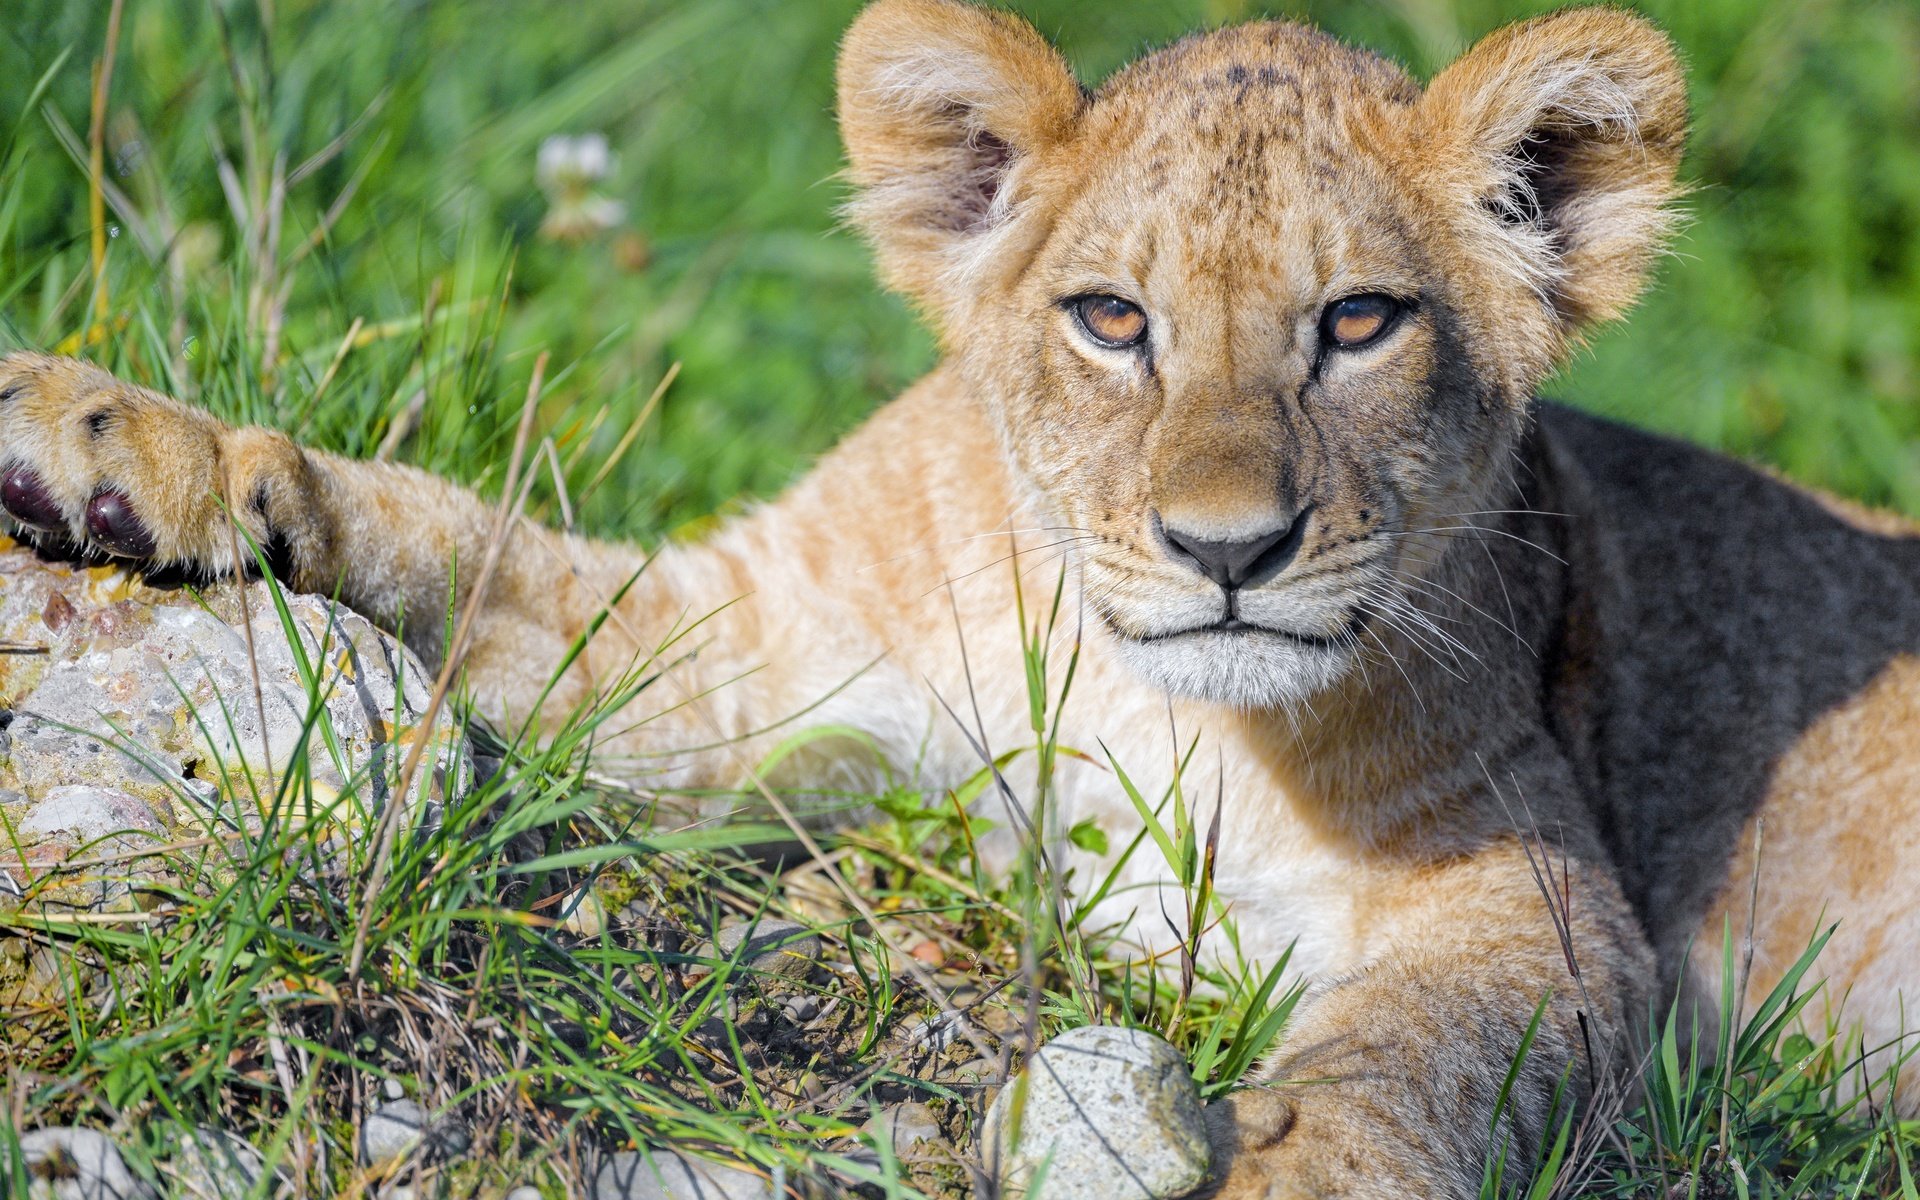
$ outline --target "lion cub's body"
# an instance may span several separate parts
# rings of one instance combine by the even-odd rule
[[[670,785],[742,785],[791,717],[861,730],[857,747],[815,742],[778,779],[803,791],[873,782],[872,745],[934,795],[1031,737],[1015,580],[1033,612],[1066,583],[1055,661],[1082,645],[1062,740],[1092,755],[1104,744],[1149,798],[1161,796],[1190,745],[1184,792],[1206,817],[1220,803],[1218,891],[1247,958],[1292,961],[1313,984],[1269,1073],[1308,1085],[1249,1089],[1217,1108],[1223,1196],[1473,1196],[1491,1152],[1523,1165],[1548,1136],[1563,1078],[1580,1094],[1634,1062],[1634,1034],[1698,957],[1710,987],[1724,925],[1754,933],[1753,1003],[1827,921],[1840,925],[1823,961],[1833,1015],[1897,1050],[1903,998],[1920,990],[1920,919],[1898,869],[1920,846],[1920,544],[1904,525],[1850,511],[1713,455],[1537,403],[1532,391],[1588,327],[1625,311],[1667,230],[1686,121],[1684,81],[1664,36],[1616,9],[1578,9],[1498,31],[1424,88],[1387,62],[1298,26],[1266,22],[1204,35],[1146,58],[1092,93],[1017,19],[945,0],[879,0],[850,32],[840,60],[840,113],[858,193],[853,217],[877,244],[884,278],[920,303],[941,333],[945,363],[850,437],[781,500],[648,563],[640,551],[517,525],[477,617],[467,669],[490,716],[556,719],[649,656],[666,668],[597,765]],[[449,562],[481,563],[493,515],[475,496],[418,472],[306,451],[271,430],[237,429],[75,362],[18,354],[0,363],[0,500],[20,523],[136,558],[231,570],[221,496],[299,588],[333,592],[380,620],[445,611]],[[1051,828],[1094,819],[1117,855],[1140,823],[1113,771],[1078,759],[1062,766]],[[1098,914],[1149,949],[1173,939],[1165,864],[1145,849]],[[557,688],[545,685],[579,633],[599,627]],[[411,636],[436,656],[439,621],[412,621]],[[1105,865],[1082,855],[1068,862],[1082,885]]]
[[[1903,520],[1846,506],[1697,448],[1551,409],[1543,433],[1557,463],[1580,479],[1567,493],[1574,538],[1570,619],[1595,626],[1560,696],[1566,734],[1639,914],[1670,982],[1693,941],[1701,980],[1718,996],[1722,932],[1729,923],[1741,950],[1751,920],[1754,955],[1747,1000],[1756,1004],[1826,926],[1839,923],[1814,972],[1828,981],[1811,1019],[1863,1023],[1867,1046],[1906,1052],[1917,1023],[1900,1008],[1920,994],[1920,910],[1907,868],[1920,850],[1920,530]],[[1920,1097],[1920,1082],[1908,1071],[1899,1090],[1909,1112]]]
[[[1548,709],[1623,888],[1659,960],[1657,997],[1684,981],[1717,999],[1722,935],[1730,925],[1743,959],[1750,926],[1754,950],[1747,1002],[1755,1005],[1822,930],[1839,925],[1819,961],[1830,992],[1809,1019],[1857,1022],[1868,1047],[1900,1045],[1903,997],[1920,995],[1920,910],[1901,870],[1920,850],[1920,531],[1898,518],[1857,510],[1707,451],[1544,404],[1517,489],[1473,541],[1490,607],[1465,636],[1474,651],[1517,664]],[[965,715],[970,683],[996,750],[1027,740],[1009,545],[1017,541],[1029,606],[1049,596],[1063,558],[1060,536],[1036,529],[999,464],[990,426],[951,378],[935,375],[872,419],[783,501],[722,538],[762,544],[816,529],[834,513],[887,510],[894,520],[842,530],[814,554],[833,582],[789,622],[756,627],[757,648],[714,635],[730,652],[712,676],[782,658],[778,646],[835,629],[840,651],[788,685],[787,704],[808,705],[876,659],[819,717],[876,731],[900,763],[929,745],[926,784],[951,786],[978,769],[979,757],[923,681]],[[1167,699],[1130,675],[1096,633],[1085,639],[1065,740],[1084,748],[1103,738],[1148,796],[1170,784],[1175,739],[1201,741],[1184,786],[1208,805],[1225,770],[1220,876],[1248,956],[1269,962],[1289,945],[1304,976],[1331,977],[1367,962],[1389,931],[1375,924],[1390,877],[1368,845],[1379,814],[1362,809],[1328,813],[1286,722]],[[1059,786],[1069,819],[1098,819],[1117,846],[1138,827],[1131,803],[1106,771],[1068,761]],[[1472,687],[1439,677],[1429,704],[1460,704],[1459,724],[1491,732],[1511,717],[1471,673]],[[1159,898],[1123,890],[1101,915],[1158,914]],[[1139,853],[1130,880],[1138,887],[1166,883],[1163,863]],[[1163,951],[1170,936],[1161,922],[1136,921],[1136,939]],[[1517,813],[1552,801],[1508,792]],[[1906,1083],[1900,1099],[1910,1109],[1920,1088]],[[1083,878],[1102,866],[1079,855]],[[1529,904],[1516,920],[1546,919]]]

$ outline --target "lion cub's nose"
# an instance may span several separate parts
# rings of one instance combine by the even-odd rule
[[[1259,585],[1282,571],[1298,551],[1307,523],[1307,511],[1246,538],[1218,540],[1204,538],[1163,523],[1158,512],[1153,513],[1155,526],[1174,558],[1191,563],[1216,584],[1228,590]]]

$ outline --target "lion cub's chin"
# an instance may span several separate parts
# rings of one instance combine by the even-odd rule
[[[1274,708],[1304,700],[1334,684],[1353,664],[1353,651],[1343,646],[1310,644],[1279,633],[1198,631],[1173,637],[1141,640],[1114,634],[1112,640],[1121,661],[1150,683],[1173,694],[1246,709]]]

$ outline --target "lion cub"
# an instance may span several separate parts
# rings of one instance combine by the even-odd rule
[[[1590,328],[1631,305],[1669,227],[1687,121],[1683,75],[1665,36],[1624,10],[1574,9],[1498,31],[1424,87],[1389,62],[1298,25],[1262,22],[1200,35],[1145,57],[1092,91],[1018,18],[948,0],[878,0],[846,36],[837,87],[858,225],[873,241],[883,279],[915,300],[942,339],[944,363],[850,437],[784,497],[694,545],[643,552],[519,525],[483,607],[468,668],[490,717],[526,716],[571,643],[609,605],[615,611],[544,703],[551,721],[665,642],[676,706],[608,747],[604,758],[670,784],[737,784],[781,717],[855,726],[937,789],[977,770],[976,749],[940,705],[975,686],[984,740],[1005,747],[1027,737],[1014,580],[1064,576],[1086,640],[1065,740],[1115,746],[1147,795],[1165,787],[1191,738],[1190,793],[1222,797],[1219,887],[1247,955],[1270,962],[1289,944],[1313,986],[1269,1075],[1308,1084],[1243,1092],[1221,1122],[1224,1196],[1473,1196],[1496,1138],[1522,1160],[1540,1141],[1564,1069],[1582,1092],[1625,1062],[1627,1034],[1684,978],[1692,939],[1718,949],[1724,920],[1754,924],[1757,998],[1826,920],[1840,923],[1822,964],[1872,1046],[1898,1041],[1903,987],[1920,982],[1920,906],[1897,868],[1920,857],[1920,541],[1892,520],[1863,516],[1710,454],[1537,403],[1533,389]],[[480,563],[491,511],[478,497],[414,470],[309,452],[270,429],[237,429],[77,362],[21,353],[0,363],[0,498],[18,524],[133,559],[230,571],[222,496],[294,587],[340,594],[375,619],[444,612],[450,562]],[[1110,773],[1075,761],[1057,784],[1065,820],[1097,820],[1124,846],[1136,819]],[[1106,909],[1144,944],[1165,943],[1154,856],[1135,855]],[[869,756],[818,754],[796,784],[859,784]],[[1546,1001],[1534,1049],[1497,1124],[1495,1102],[1530,1017]],[[1760,821],[1766,830],[1757,911],[1747,911]],[[432,656],[441,623],[415,619],[410,636]]]

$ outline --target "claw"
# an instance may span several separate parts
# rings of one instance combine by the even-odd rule
[[[115,489],[101,489],[89,501],[86,514],[87,530],[92,540],[110,553],[120,557],[139,559],[150,557],[157,547],[151,533],[135,514],[129,497]]]
[[[41,478],[30,467],[16,466],[7,470],[0,480],[0,503],[13,518],[23,525],[46,531],[57,531],[66,528],[59,506],[47,491]]]

